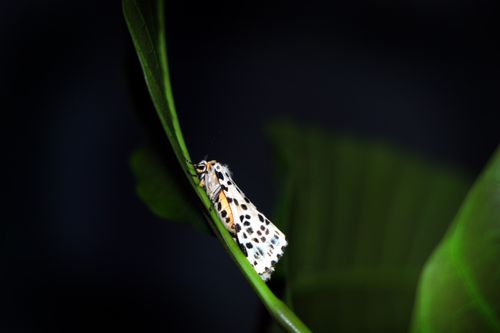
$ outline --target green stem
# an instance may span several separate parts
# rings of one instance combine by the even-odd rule
[[[125,18],[144,73],[145,79],[157,113],[178,160],[182,166],[191,185],[203,203],[209,216],[208,220],[215,233],[252,286],[268,310],[284,329],[290,332],[311,332],[305,325],[283,302],[276,297],[255,271],[232,238],[215,212],[211,207],[211,203],[205,192],[198,184],[197,177],[192,176],[195,172],[194,167],[189,163],[191,159],[181,129],[175,107],[169,74],[164,19],[164,0],[123,0],[123,9]],[[157,31],[156,40],[152,33]],[[161,77],[158,77],[157,68],[160,72]]]

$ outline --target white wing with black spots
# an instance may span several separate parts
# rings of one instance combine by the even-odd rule
[[[274,271],[274,267],[281,257],[287,244],[285,235],[261,213],[255,207],[233,181],[231,173],[227,167],[217,162],[213,161],[208,163],[212,163],[211,167],[207,171],[201,179],[209,196],[216,207],[219,215],[249,261],[264,281],[268,280]],[[231,214],[232,219],[228,218],[227,214]],[[202,165],[203,161],[197,165]],[[213,181],[217,179],[217,184]]]

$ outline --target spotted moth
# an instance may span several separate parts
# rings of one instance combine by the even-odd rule
[[[276,264],[282,255],[287,243],[285,235],[262,214],[256,208],[242,192],[234,182],[228,167],[215,161],[207,161],[203,160],[194,166],[200,181],[200,186],[204,188],[224,225],[256,271],[264,281],[269,280]]]

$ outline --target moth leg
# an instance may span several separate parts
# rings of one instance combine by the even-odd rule
[[[220,185],[219,185],[212,191],[213,192],[209,194],[209,197],[213,203],[215,200],[215,198],[219,197],[220,194],[222,189]]]

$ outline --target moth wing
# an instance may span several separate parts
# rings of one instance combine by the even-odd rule
[[[285,235],[261,213],[257,209],[232,180],[226,166],[221,171],[225,177],[220,179],[220,183],[229,203],[235,224],[236,240],[249,261],[264,281],[268,280],[274,270],[274,267],[282,255],[287,244]]]

